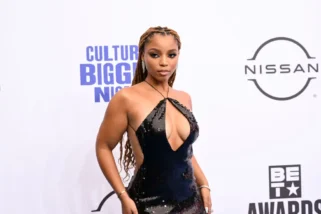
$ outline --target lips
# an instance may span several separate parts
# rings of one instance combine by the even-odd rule
[[[168,70],[158,70],[157,72],[162,75],[167,75],[171,72]]]

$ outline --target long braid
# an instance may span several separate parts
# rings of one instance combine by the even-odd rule
[[[133,85],[143,82],[147,76],[147,71],[143,73],[142,62],[142,55],[144,51],[145,46],[150,40],[154,34],[168,35],[172,35],[175,39],[177,43],[179,51],[181,48],[181,43],[180,38],[176,31],[166,27],[162,27],[158,26],[159,27],[152,27],[147,30],[140,38],[139,43],[139,52],[138,61],[136,67],[135,74],[133,79],[132,84]],[[121,139],[120,144],[120,153],[119,164],[123,163],[123,166],[126,173],[126,177],[130,176],[128,170],[135,166],[136,163],[132,148],[129,140],[128,138],[125,144],[125,153],[123,153],[123,139]],[[169,86],[173,86],[175,80],[176,74],[176,69],[170,78],[169,78],[168,82]]]

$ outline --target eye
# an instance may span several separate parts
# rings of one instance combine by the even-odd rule
[[[154,53],[150,53],[149,55],[153,58],[157,58],[158,56],[158,54]]]
[[[170,59],[171,58],[174,58],[178,55],[175,53],[171,54],[169,54]]]

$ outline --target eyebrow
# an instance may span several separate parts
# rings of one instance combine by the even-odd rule
[[[156,48],[152,48],[147,51],[150,51],[152,50],[160,52],[160,50]],[[176,49],[171,49],[167,52],[178,51],[177,49]]]

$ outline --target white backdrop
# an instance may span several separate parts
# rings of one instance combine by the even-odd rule
[[[263,214],[263,205],[273,206],[276,214],[321,213],[321,172],[320,168],[321,156],[321,78],[320,73],[321,53],[321,2],[316,0],[222,1],[164,1],[96,0],[45,1],[1,0],[0,5],[0,57],[1,61],[0,78],[0,161],[1,165],[0,200],[0,212],[8,214],[70,214],[91,213],[111,190],[98,166],[94,150],[96,135],[108,101],[95,102],[95,88],[126,86],[126,84],[81,85],[81,79],[89,69],[81,71],[81,64],[89,64],[97,69],[99,63],[114,66],[120,63],[127,63],[131,73],[135,60],[115,60],[112,46],[137,45],[140,35],[151,26],[167,26],[176,30],[181,35],[182,47],[177,80],[174,87],[186,91],[192,95],[194,111],[200,126],[200,137],[195,144],[195,154],[210,182],[214,209],[216,214]],[[110,61],[87,61],[86,48],[107,45]],[[120,214],[120,206],[117,197],[113,196],[104,203],[100,213]],[[313,78],[306,89],[297,97],[282,101],[264,95],[250,79],[255,79],[262,90],[274,97],[288,97],[300,91],[310,77]],[[277,37],[285,37],[300,43],[313,58],[308,59],[303,49],[295,42],[283,39],[270,42],[260,50],[255,60],[249,60],[262,43]],[[246,66],[251,69],[257,68],[256,74],[246,73]],[[279,197],[274,186],[280,184]],[[300,165],[291,169],[286,165]],[[283,169],[288,171],[286,175],[282,174]],[[126,70],[121,77],[125,80]],[[259,72],[260,64],[263,69]]]

